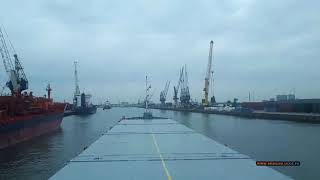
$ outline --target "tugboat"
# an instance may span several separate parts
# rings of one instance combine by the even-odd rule
[[[12,94],[4,95],[1,92],[0,99],[0,149],[2,149],[16,144],[55,130],[59,128],[64,115],[66,104],[64,103],[55,103],[51,97],[51,88],[49,84],[47,87],[47,97],[35,97],[31,91],[28,93],[24,90],[28,90],[28,81],[17,54],[15,52],[12,59],[10,52],[7,48],[8,47],[0,27],[0,53],[3,60],[4,66],[9,78],[9,79],[6,85],[10,90]]]

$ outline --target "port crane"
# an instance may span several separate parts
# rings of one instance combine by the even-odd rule
[[[183,71],[181,78],[182,76],[181,81],[181,90],[180,97],[181,105],[184,107],[186,107],[190,105],[190,95],[188,83],[188,77],[186,65],[184,67],[184,73]]]
[[[204,99],[202,99],[202,105],[205,106],[209,106],[209,104],[210,104],[208,99],[209,93],[209,85],[210,79],[211,81],[212,90],[212,95],[213,93],[213,78],[212,81],[211,78],[212,78],[213,74],[213,71],[211,70],[212,66],[212,61],[213,57],[212,54],[213,46],[213,42],[211,39],[210,44],[209,53],[207,69],[205,80],[205,85],[203,90],[204,92]],[[215,99],[214,94],[211,98],[211,103],[215,103]]]
[[[12,60],[12,57],[8,49],[8,47],[4,34],[5,31],[0,28],[0,53],[3,60],[3,63],[6,71],[9,77],[9,79],[6,85],[10,90],[12,95],[17,95],[17,96],[21,94],[21,92],[28,89],[28,81],[24,72],[21,64],[17,54],[15,52],[14,48],[9,40],[11,48],[12,48],[14,60]]]
[[[156,90],[155,88],[152,92],[153,93],[149,93],[147,96],[147,100],[149,103],[150,106],[151,100]],[[151,83],[150,85],[150,90],[151,88]],[[148,91],[149,91],[149,90],[148,89]]]
[[[145,94],[146,92],[145,101],[145,111],[143,115],[143,119],[152,119],[152,113],[149,109],[149,102],[153,94],[150,96],[149,92],[151,89],[151,84],[148,83],[148,78],[146,75]]]
[[[160,92],[160,101],[162,105],[164,105],[166,100],[168,90],[170,85],[170,81],[167,81],[165,87],[165,89],[164,90]]]
[[[180,70],[180,74],[177,86],[174,86],[174,94],[173,98],[174,102],[174,106],[177,106],[178,104],[178,98],[179,100],[178,95],[178,93],[182,79],[184,77],[182,77],[184,73],[184,68],[183,66]]]

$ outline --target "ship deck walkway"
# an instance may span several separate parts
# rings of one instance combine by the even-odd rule
[[[262,166],[256,166],[256,162],[247,156],[233,150],[232,149],[196,132],[189,128],[173,120],[167,119],[154,119],[150,120],[136,119],[126,119],[121,121],[103,135],[95,142],[79,155],[73,159],[63,168],[50,178],[51,180],[72,179],[102,179],[125,180],[129,179],[176,180],[191,180],[199,179],[203,180],[222,179],[226,180],[231,179],[261,180],[266,179],[289,180],[290,178],[271,168]]]

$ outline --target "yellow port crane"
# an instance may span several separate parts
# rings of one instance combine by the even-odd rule
[[[212,65],[212,61],[213,57],[212,54],[213,46],[213,42],[211,39],[210,44],[209,53],[207,69],[205,80],[205,85],[203,90],[204,92],[204,99],[202,99],[202,105],[205,106],[209,106],[209,104],[210,104],[208,99],[209,91],[209,84],[211,77],[212,79],[211,74],[213,74],[211,69]],[[216,97],[212,96],[211,101],[211,103],[215,103],[215,98]],[[213,90],[212,91],[213,93]]]

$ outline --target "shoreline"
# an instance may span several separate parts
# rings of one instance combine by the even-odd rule
[[[232,116],[248,118],[255,119],[260,119],[279,120],[294,121],[298,122],[313,123],[320,123],[320,114],[304,113],[289,113],[277,112],[273,112],[255,111],[251,113],[247,112],[230,112],[214,111],[210,110],[192,109],[175,108],[161,107],[150,107],[150,109],[169,110],[173,111],[188,112],[200,113],[211,114],[225,115]]]

